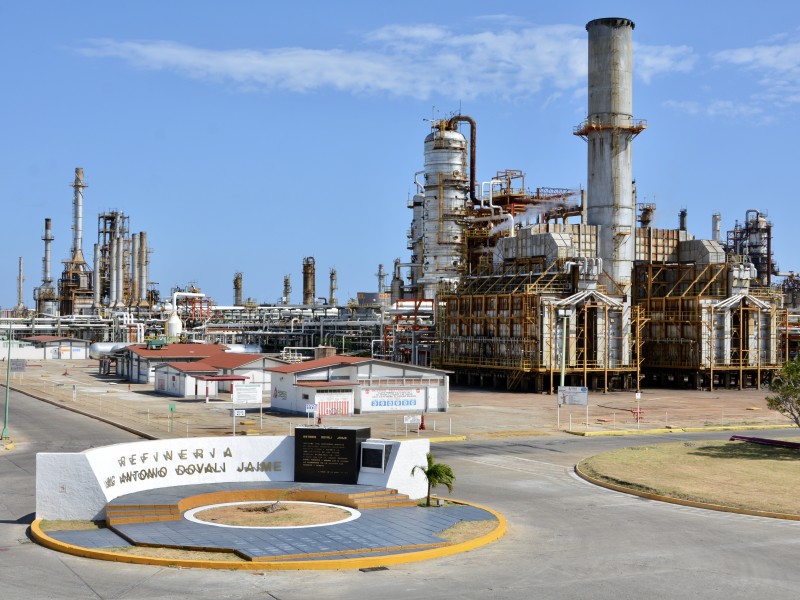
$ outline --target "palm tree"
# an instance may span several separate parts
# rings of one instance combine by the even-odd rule
[[[427,507],[431,507],[431,489],[441,484],[447,486],[448,492],[452,492],[455,476],[452,469],[449,465],[441,463],[434,463],[433,453],[429,452],[426,454],[427,464],[427,468],[419,465],[413,467],[411,473],[412,477],[418,469],[425,477],[427,481]]]

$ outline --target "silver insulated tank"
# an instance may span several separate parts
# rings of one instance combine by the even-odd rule
[[[447,122],[443,120],[434,125],[433,131],[424,139],[424,191],[422,235],[422,277],[418,282],[422,298],[434,299],[440,283],[456,283],[463,272],[462,255],[464,240],[463,222],[469,195],[469,181],[467,163],[467,140],[459,131],[449,128]]]
[[[588,141],[587,208],[587,223],[601,227],[598,234],[598,251],[605,263],[607,272],[616,284],[620,293],[628,296],[635,254],[635,234],[636,212],[632,180],[632,140],[645,126],[645,122],[634,120],[632,114],[632,32],[635,26],[631,20],[622,18],[604,18],[591,21],[586,25],[588,36],[588,118],[574,133]]]

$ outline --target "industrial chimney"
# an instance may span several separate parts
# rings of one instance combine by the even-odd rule
[[[19,263],[18,286],[18,300],[16,308],[16,312],[21,313],[25,311],[24,299],[23,298],[23,284],[25,280],[23,273],[23,257],[19,257]]]
[[[241,272],[236,272],[233,280],[234,296],[234,306],[243,306],[242,295],[242,287],[243,277]]]
[[[316,297],[315,290],[315,261],[314,257],[307,257],[303,259],[303,305],[313,305]]]
[[[83,182],[83,170],[80,166],[75,169],[75,177],[71,186],[74,190],[73,209],[73,223],[72,227],[73,231],[72,263],[75,265],[86,263],[82,251],[83,219],[83,189],[89,186]]]
[[[632,34],[635,24],[630,20],[622,18],[603,18],[591,21],[586,26],[589,35],[588,54],[588,118],[573,132],[588,142],[587,207],[587,223],[598,226],[598,251],[606,266],[606,271],[613,281],[607,288],[629,297],[635,250],[635,203],[632,178],[632,139],[646,127],[646,122],[632,119]]]
[[[331,268],[330,271],[329,303],[331,306],[336,306],[338,302],[336,295],[338,289],[337,276],[337,272],[335,268]]]
[[[36,302],[36,312],[49,315],[56,315],[58,305],[51,272],[51,246],[54,239],[52,233],[51,222],[51,218],[45,218],[45,232],[42,238],[44,242],[44,251],[42,277],[42,282],[40,287],[34,290],[34,298]]]
[[[149,252],[146,232],[140,232],[140,243],[138,261],[139,259],[139,304],[142,306],[147,306],[147,286],[148,282]]]

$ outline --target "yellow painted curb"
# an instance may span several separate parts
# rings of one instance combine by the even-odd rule
[[[610,483],[595,478],[582,471],[579,463],[575,467],[576,474],[583,479],[593,484],[609,489],[648,499],[697,508],[754,516],[800,521],[800,515],[796,515],[746,509],[710,503],[680,499],[637,490],[628,487]]]
[[[166,559],[128,555],[97,549],[84,548],[59,541],[47,535],[40,527],[41,519],[36,519],[30,526],[31,534],[34,540],[45,547],[67,554],[88,558],[118,562],[173,567],[237,570],[332,570],[357,569],[388,566],[443,557],[469,551],[497,540],[507,532],[507,521],[501,514],[489,508],[463,501],[447,499],[451,502],[483,509],[494,516],[498,523],[494,530],[482,536],[463,542],[430,549],[386,556],[341,559],[282,562],[279,557],[270,561],[225,562],[227,561]]]
[[[730,426],[695,427],[681,428],[662,428],[634,430],[613,430],[591,431],[563,431],[572,435],[588,437],[603,436],[619,436],[643,434],[676,433],[699,433],[715,431],[739,431],[758,430],[781,429],[791,428],[791,425],[776,425],[750,426],[746,425],[736,426]]]

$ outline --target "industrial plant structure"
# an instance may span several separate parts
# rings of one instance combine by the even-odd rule
[[[632,142],[648,125],[632,115],[632,20],[614,18],[589,21],[588,117],[572,131],[588,143],[587,191],[546,188],[526,189],[522,172],[505,170],[479,185],[476,175],[476,121],[462,114],[435,123],[424,143],[424,168],[417,180],[410,239],[411,267],[401,295],[436,302],[436,329],[413,332],[432,347],[433,365],[454,371],[456,382],[551,392],[557,383],[601,389],[638,389],[641,381],[701,387],[757,385],[782,364],[787,355],[787,311],[783,309],[780,290],[772,288],[771,227],[759,211],[748,211],[744,225],[729,233],[728,241],[697,239],[685,229],[685,214],[679,229],[652,228],[653,204],[637,205],[632,169]],[[400,343],[394,335],[391,342],[402,349],[408,342],[408,335]],[[458,127],[469,124],[469,143]]]
[[[632,20],[608,17],[588,22],[588,117],[571,131],[587,144],[587,189],[529,187],[522,170],[497,170],[483,182],[477,175],[477,120],[460,114],[434,122],[424,141],[424,165],[415,177],[416,192],[408,203],[413,215],[408,236],[409,262],[396,258],[390,274],[379,264],[377,292],[364,292],[342,306],[337,301],[337,271],[331,268],[328,298],[317,298],[315,257],[302,259],[302,303],[292,304],[290,275],[284,276],[282,295],[274,304],[243,300],[243,273],[233,275],[233,306],[219,306],[193,285],[171,290],[172,302],[160,301],[156,284],[148,279],[150,249],[145,232],[131,234],[129,217],[117,210],[99,214],[93,269],[83,256],[83,169],[75,169],[71,254],[56,285],[51,277],[51,219],[45,219],[43,283],[34,290],[35,313],[12,323],[23,335],[71,335],[105,343],[142,343],[146,338],[232,344],[254,344],[295,361],[314,354],[319,345],[338,351],[450,370],[456,382],[550,393],[560,384],[600,389],[639,389],[641,384],[712,388],[758,386],[796,352],[799,328],[786,308],[800,305],[800,276],[779,272],[772,256],[772,227],[763,212],[753,209],[723,239],[720,214],[712,215],[712,237],[704,240],[687,231],[685,209],[675,230],[652,227],[656,204],[637,202],[632,165],[633,141],[648,125],[633,115]]]

